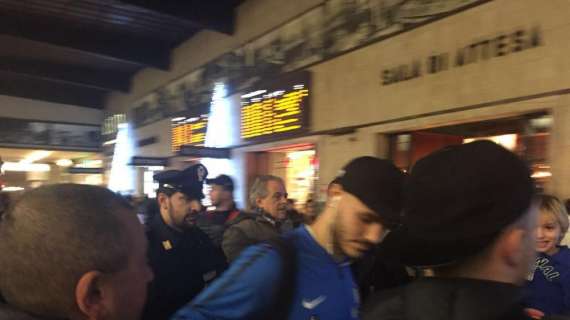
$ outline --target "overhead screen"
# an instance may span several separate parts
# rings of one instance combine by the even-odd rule
[[[309,128],[309,122],[310,72],[305,71],[294,73],[281,77],[278,81],[258,84],[255,88],[241,96],[241,124],[240,137],[246,141],[255,141],[262,140],[267,141],[276,140],[293,136],[306,132]]]
[[[173,152],[178,152],[183,145],[202,146],[204,145],[208,120],[208,115],[204,114],[196,117],[179,117],[172,119],[171,130],[172,137],[171,148]]]

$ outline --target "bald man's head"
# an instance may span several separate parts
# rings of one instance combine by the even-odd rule
[[[99,275],[114,275],[130,268],[132,251],[145,251],[137,253],[144,259],[146,248],[142,226],[137,224],[135,214],[129,204],[119,196],[104,188],[84,185],[60,184],[38,188],[24,194],[2,218],[0,226],[0,289],[2,294],[8,303],[24,311],[38,315],[57,318],[74,318],[74,315],[90,312],[79,300],[83,289],[90,289]],[[92,274],[95,278],[89,278],[86,283],[85,274]],[[144,288],[140,294],[145,294]]]

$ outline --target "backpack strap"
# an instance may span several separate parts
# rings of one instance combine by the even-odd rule
[[[282,272],[277,294],[274,298],[274,303],[273,308],[270,309],[271,319],[278,320],[287,320],[291,311],[291,307],[296,289],[297,261],[297,256],[296,249],[289,238],[280,237],[265,242],[274,249],[279,254],[281,258]]]

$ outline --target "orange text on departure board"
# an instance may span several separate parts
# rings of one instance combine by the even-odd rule
[[[173,152],[179,151],[182,145],[203,145],[205,141],[206,130],[207,124],[207,119],[200,119],[199,121],[191,123],[179,124],[172,127],[171,148]]]
[[[288,132],[301,129],[303,125],[302,112],[302,105],[303,99],[309,95],[308,89],[297,89],[280,95],[267,95],[262,98],[252,99],[242,107],[241,122],[241,135],[242,139],[248,139],[256,137]]]

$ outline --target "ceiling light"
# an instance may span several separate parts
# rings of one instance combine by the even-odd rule
[[[552,175],[552,173],[547,171],[536,171],[530,176],[533,178],[544,178],[551,177]]]
[[[114,140],[110,140],[103,143],[103,145],[109,145],[114,144],[116,143],[116,139],[112,139]]]
[[[39,160],[43,159],[47,157],[53,153],[53,151],[37,150],[39,151],[34,151],[27,155],[24,159],[19,162],[23,163],[32,163]]]
[[[25,189],[23,187],[11,186],[7,186],[9,187],[5,187],[1,189],[4,192],[8,192],[21,191]]]
[[[73,161],[69,159],[60,159],[55,162],[55,163],[57,166],[64,167],[68,167],[72,165],[73,165]]]
[[[51,167],[47,164],[32,163],[16,162],[5,162],[2,167],[2,170],[6,171],[29,172],[49,172]]]

